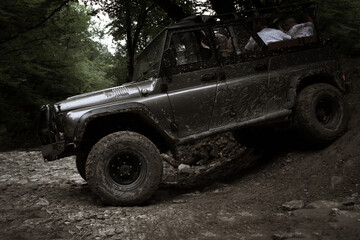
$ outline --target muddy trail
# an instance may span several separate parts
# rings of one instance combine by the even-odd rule
[[[39,151],[17,151],[0,153],[0,239],[247,239],[360,239],[360,109],[357,104],[360,100],[360,71],[352,66],[359,66],[359,60],[345,63],[345,69],[352,83],[351,90],[347,97],[351,114],[349,129],[345,135],[327,147],[320,149],[301,149],[280,147],[271,151],[263,151],[246,149],[236,143],[232,137],[227,134],[189,146],[184,147],[184,161],[194,166],[185,165],[178,170],[165,163],[165,171],[162,185],[152,198],[144,205],[132,207],[113,207],[103,205],[90,190],[85,182],[76,171],[75,159],[71,157],[45,164]]]

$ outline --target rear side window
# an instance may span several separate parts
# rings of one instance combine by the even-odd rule
[[[251,37],[250,33],[241,25],[233,25],[235,26],[231,26],[229,29],[232,33],[233,36],[232,41],[233,44],[236,51],[236,54],[239,55],[245,53],[245,47],[248,43],[250,41]]]
[[[251,36],[249,32],[240,24],[236,25],[217,27],[214,28],[214,33],[216,45],[216,49],[221,57],[225,57],[224,58],[242,54],[245,53],[245,47],[249,41]]]
[[[230,34],[228,27],[215,27],[213,33],[215,38],[216,50],[221,57],[229,57],[234,54],[234,46],[233,46]]]

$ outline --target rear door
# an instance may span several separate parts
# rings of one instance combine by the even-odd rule
[[[218,89],[211,128],[215,129],[222,126],[237,125],[242,122],[258,119],[267,113],[268,89],[268,65],[269,59],[259,47],[256,51],[246,51],[244,47],[250,39],[250,33],[241,23],[230,25],[218,26],[213,29],[215,36],[219,34],[224,35],[228,38],[228,50],[225,52],[218,47],[218,56],[222,64],[220,72],[221,78],[219,82]]]

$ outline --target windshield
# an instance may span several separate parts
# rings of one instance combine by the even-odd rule
[[[133,79],[134,81],[138,81],[141,80],[141,77],[146,75],[150,77],[155,75],[157,74],[160,67],[162,52],[164,44],[165,38],[165,32],[163,32],[154,39],[145,49],[139,56],[137,60],[134,72]]]

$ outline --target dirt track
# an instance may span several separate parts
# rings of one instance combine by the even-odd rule
[[[353,80],[353,91],[348,97],[352,114],[349,131],[341,138],[326,148],[319,150],[306,151],[281,149],[270,153],[259,152],[252,154],[251,161],[244,162],[241,154],[225,161],[221,158],[216,169],[213,162],[208,171],[198,167],[189,168],[188,172],[167,171],[162,186],[145,206],[129,207],[115,207],[103,206],[90,191],[84,180],[77,174],[73,157],[45,164],[38,151],[21,151],[0,153],[0,230],[0,239],[166,239],[355,239],[360,239],[360,174],[360,110],[358,106],[360,99],[360,83]],[[209,179],[210,184],[203,186],[204,179]],[[360,79],[358,74],[353,74],[352,79]]]

